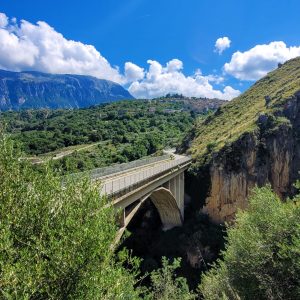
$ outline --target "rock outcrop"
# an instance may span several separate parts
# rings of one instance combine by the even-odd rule
[[[246,133],[238,140],[213,156],[209,171],[210,188],[203,211],[209,214],[213,221],[217,222],[232,221],[238,209],[244,209],[247,207],[249,194],[254,186],[262,186],[266,184],[270,184],[276,193],[283,199],[294,192],[293,183],[299,178],[300,164],[300,97],[296,95],[287,101],[282,111],[277,112],[276,116],[264,116],[264,118],[258,118],[259,126],[257,131],[250,133]],[[274,119],[279,120],[279,122],[274,122]]]

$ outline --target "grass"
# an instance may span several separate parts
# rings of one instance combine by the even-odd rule
[[[282,108],[287,99],[291,97],[300,90],[300,58],[298,57],[287,62],[281,67],[270,73],[256,83],[244,93],[216,111],[214,114],[203,121],[198,122],[195,126],[195,138],[189,151],[197,162],[201,164],[209,159],[212,150],[216,152],[223,148],[226,144],[230,144],[239,139],[244,134],[248,132],[254,132],[258,129],[257,120],[259,115],[265,113],[272,114]],[[269,96],[271,101],[268,107],[266,105],[265,96]]]

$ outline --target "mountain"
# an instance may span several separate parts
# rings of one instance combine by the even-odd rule
[[[120,85],[111,81],[99,79],[90,76],[76,75],[67,75],[49,74],[37,72],[13,72],[0,70],[0,110],[13,110],[33,108],[73,108],[86,107],[99,104],[105,102],[109,102],[127,99],[133,99],[132,95]]]
[[[246,208],[248,204],[247,199],[252,188],[256,185],[261,186],[270,183],[275,192],[282,198],[289,196],[295,191],[293,184],[299,178],[300,160],[300,58],[295,58],[282,65],[257,82],[242,95],[229,102],[203,121],[196,124],[186,137],[181,147],[181,151],[186,151],[192,155],[194,160],[192,169],[194,176],[192,176],[190,188],[198,202],[199,206],[204,205],[203,211],[208,213],[216,223],[232,220],[237,210]]]

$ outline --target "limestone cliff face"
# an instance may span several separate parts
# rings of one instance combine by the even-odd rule
[[[270,116],[262,116],[258,117],[258,130],[251,133],[246,133],[238,140],[218,153],[213,155],[212,161],[208,170],[209,181],[210,181],[208,193],[203,211],[209,214],[213,221],[218,222],[231,221],[234,217],[237,210],[246,208],[248,203],[247,199],[251,190],[255,185],[260,186],[269,183],[280,197],[284,198],[293,192],[293,183],[299,178],[300,164],[300,95],[296,96],[288,100],[282,109],[276,113],[275,118],[282,121],[274,124]]]

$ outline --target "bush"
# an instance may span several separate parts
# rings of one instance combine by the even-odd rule
[[[162,257],[162,268],[152,272],[151,275],[151,288],[147,292],[144,299],[155,300],[190,300],[195,299],[195,295],[191,292],[190,292],[185,278],[175,276],[175,272],[180,266],[180,259],[176,259],[170,264],[166,257]]]
[[[116,232],[115,217],[112,207],[105,206],[106,200],[99,198],[99,189],[86,178],[77,182],[73,179],[68,180],[62,185],[61,179],[46,168],[37,173],[27,164],[19,161],[20,154],[9,139],[0,134],[0,299],[138,299],[138,290],[134,290],[137,261],[124,255],[121,261],[116,260],[111,248]],[[121,265],[124,261],[133,266],[133,273],[128,271]]]
[[[228,236],[226,249],[223,253],[223,259],[218,261],[210,271],[202,276],[202,281],[200,287],[204,299],[300,299],[300,209],[298,197],[284,203],[275,195],[269,187],[258,189],[256,187],[251,198],[248,211],[238,213],[235,226],[228,228]]]

